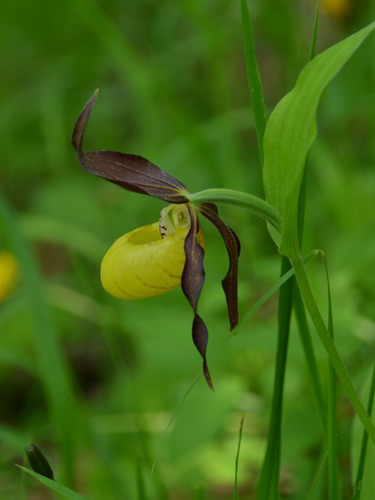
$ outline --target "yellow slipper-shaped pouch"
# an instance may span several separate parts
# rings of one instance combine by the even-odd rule
[[[190,229],[190,218],[186,205],[171,205],[162,211],[159,222],[136,229],[120,237],[110,248],[103,259],[101,267],[101,279],[104,289],[113,296],[123,299],[131,300],[155,296],[167,293],[181,285],[181,278],[186,259],[184,248],[185,239]],[[197,235],[198,242],[204,247],[202,231]]]

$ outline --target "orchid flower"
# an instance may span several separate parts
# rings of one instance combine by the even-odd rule
[[[190,203],[190,193],[184,184],[141,156],[106,150],[89,152],[82,152],[82,141],[87,122],[98,94],[96,91],[77,119],[73,133],[72,142],[81,165],[87,172],[110,181],[127,190],[155,197],[172,204],[162,210],[158,222],[134,230],[117,239],[103,258],[101,269],[101,282],[106,291],[116,297],[128,300],[139,299],[164,294],[180,285],[194,312],[192,331],[193,341],[203,359],[203,372],[209,387],[213,389],[206,358],[208,335],[207,327],[197,311],[198,302],[205,277],[203,262],[205,247],[203,234],[199,224],[198,212],[212,222],[220,232],[228,252],[230,263],[228,271],[222,283],[226,298],[230,327],[231,331],[238,323],[238,297],[237,292],[238,270],[238,259],[240,252],[240,244],[235,232],[220,219],[216,205],[212,203]]]

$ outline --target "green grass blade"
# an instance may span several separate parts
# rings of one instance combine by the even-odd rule
[[[241,9],[243,32],[244,49],[248,81],[256,131],[260,158],[262,167],[264,158],[263,147],[263,140],[267,119],[266,111],[264,103],[262,87],[255,49],[251,20],[247,3],[247,0],[241,0]]]
[[[361,446],[360,453],[356,475],[354,487],[353,500],[360,500],[363,481],[364,470],[366,461],[366,457],[368,444],[368,434],[364,429],[363,433]],[[367,411],[371,417],[374,400],[375,388],[375,364],[374,364],[368,400]]]
[[[336,393],[336,374],[333,366],[331,362],[329,362],[328,391],[328,404],[327,427],[328,468],[328,486],[329,498],[335,499],[338,498],[339,491],[337,457],[337,416]],[[323,253],[327,284],[328,302],[328,331],[332,340],[334,339],[333,328],[333,322],[332,305],[330,285],[327,262]]]
[[[234,500],[238,500],[238,471],[239,463],[240,449],[241,445],[243,428],[244,421],[244,417],[243,415],[240,424],[239,434],[237,452],[235,462],[235,471],[234,492],[234,497],[233,495]]]
[[[306,500],[312,500],[313,496],[313,495],[321,477],[326,465],[328,455],[327,451],[326,451],[321,462],[318,470],[315,477],[312,485],[308,494],[306,498]]]
[[[314,351],[311,339],[311,336],[307,320],[304,306],[298,289],[296,287],[294,297],[294,310],[297,322],[299,332],[309,372],[311,383],[313,387],[318,409],[321,426],[325,436],[327,432],[326,408],[320,379],[319,375]]]
[[[281,447],[282,402],[289,338],[290,321],[292,311],[294,280],[290,280],[280,288],[279,303],[278,330],[278,339],[276,365],[274,380],[274,384],[269,433],[266,452],[260,478],[258,489],[258,500],[262,500],[277,499],[277,494]],[[281,276],[290,271],[290,263],[286,258],[282,258]]]
[[[138,461],[137,466],[136,474],[137,492],[138,497],[137,495],[138,500],[147,500],[146,492],[145,488],[145,484],[142,471],[142,467],[140,461]]]
[[[87,498],[79,494],[60,484],[53,480],[47,478],[33,471],[22,466],[18,465],[19,468],[23,471],[36,479],[51,490],[55,492],[62,500],[88,500]]]
[[[310,53],[310,61],[315,57],[316,53],[316,48],[317,34],[319,15],[319,9],[320,5],[319,0],[317,2],[317,4],[315,14],[314,24],[312,42]]]

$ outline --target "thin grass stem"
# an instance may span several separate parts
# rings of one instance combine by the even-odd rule
[[[241,9],[243,32],[243,37],[245,57],[247,74],[249,86],[249,90],[257,137],[259,153],[261,164],[263,167],[263,160],[264,156],[263,151],[263,138],[267,120],[260,75],[256,54],[251,20],[247,2],[247,0],[241,0]]]
[[[292,264],[294,268],[299,288],[307,310],[316,329],[321,341],[338,376],[354,408],[371,439],[375,444],[375,427],[362,403],[354,386],[347,369],[338,352],[333,342],[318,308],[310,285],[302,259],[300,257],[292,258]]]
[[[339,492],[338,474],[337,453],[337,420],[336,387],[336,374],[331,362],[329,362],[328,385],[328,400],[327,423],[327,437],[328,459],[328,486],[329,498],[334,500],[338,498]],[[334,341],[332,303],[329,277],[327,263],[325,256],[323,255],[324,263],[325,267],[327,284],[328,300],[328,331],[332,341]]]
[[[325,437],[327,434],[327,430],[326,407],[325,403],[315,355],[313,347],[305,310],[303,302],[300,294],[298,288],[295,288],[294,292],[294,310],[303,349],[308,368],[310,380],[313,388],[317,406],[321,427]]]
[[[261,473],[258,489],[258,500],[263,500],[277,498],[277,490],[280,460],[281,443],[282,404],[289,337],[289,331],[293,300],[292,301],[293,294],[294,280],[289,280],[280,288],[279,301],[278,328],[278,338],[274,384],[269,431],[266,453]],[[286,258],[282,258],[281,275],[283,275],[290,270],[290,264]]]
[[[318,27],[319,15],[320,2],[317,0],[314,22],[313,33],[311,48],[310,53],[310,61],[315,57],[316,53],[317,32]]]
[[[364,429],[362,440],[359,460],[357,469],[356,478],[354,486],[353,500],[360,500],[361,493],[363,481],[368,443],[368,433]],[[371,416],[373,407],[375,390],[375,363],[373,369],[370,390],[369,392],[367,409],[369,416]]]
[[[327,461],[328,453],[326,450],[320,464],[320,465],[316,474],[312,485],[308,494],[306,498],[306,500],[312,500],[313,496],[314,493],[318,485],[319,481],[321,477]]]
[[[233,495],[234,500],[238,500],[238,473],[239,463],[240,449],[241,445],[243,428],[244,420],[244,416],[243,414],[240,424],[239,434],[237,451],[236,455],[235,464],[235,471],[234,492],[234,497]]]
[[[145,485],[142,468],[140,461],[138,461],[136,469],[136,476],[137,492],[137,496],[138,500],[147,500]]]

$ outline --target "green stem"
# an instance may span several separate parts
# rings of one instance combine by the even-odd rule
[[[248,10],[247,0],[241,0],[241,11],[243,31],[244,50],[249,87],[249,91],[250,95],[258,144],[259,153],[262,166],[264,162],[263,141],[264,132],[266,127],[267,117],[263,96],[260,74],[255,51],[255,47],[249,9]]]
[[[306,272],[301,256],[297,256],[291,260],[293,266],[301,294],[312,321],[319,335],[321,341],[329,357],[329,359],[337,374],[356,412],[368,434],[375,444],[375,428],[358,395],[346,367],[337,350],[316,304]]]
[[[326,438],[327,432],[326,412],[324,398],[319,375],[317,365],[316,359],[313,347],[305,310],[299,289],[296,286],[294,292],[294,311],[297,323],[301,341],[309,371],[312,387],[313,387],[323,434]]]
[[[253,195],[239,191],[228,189],[216,189],[209,189],[188,195],[190,202],[194,204],[198,204],[207,202],[220,203],[234,206],[248,210],[264,219],[268,222],[281,234],[282,222],[281,216],[272,206],[262,199]]]
[[[368,440],[368,436],[365,430],[363,434],[360,455],[357,471],[355,484],[354,489],[353,500],[359,500],[361,495],[362,483],[366,458]],[[375,386],[375,364],[374,364],[370,389],[367,408],[368,413],[371,417],[374,400]]]
[[[334,500],[339,497],[339,469],[337,459],[337,420],[336,416],[337,412],[336,395],[336,373],[331,361],[329,362],[328,379],[328,401],[327,424],[328,471],[328,497]],[[327,281],[328,303],[328,331],[333,343],[334,341],[333,318],[330,284],[327,261],[323,253],[323,256]]]
[[[280,288],[279,303],[278,326],[278,337],[276,362],[276,366],[274,378],[274,386],[267,447],[258,487],[258,500],[275,499],[278,497],[278,484],[280,464],[281,446],[281,431],[283,408],[283,393],[285,377],[289,339],[290,323],[293,302],[292,299],[295,280],[291,279]],[[281,261],[281,277],[290,270],[290,264],[287,258],[283,257]]]

